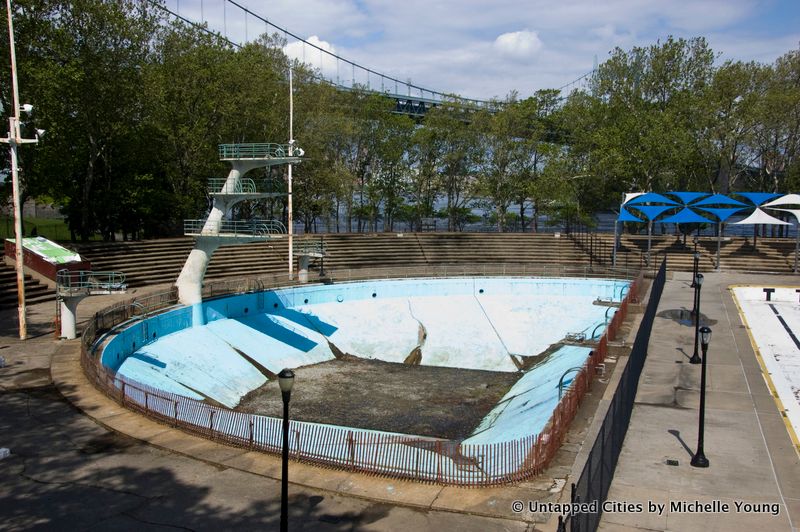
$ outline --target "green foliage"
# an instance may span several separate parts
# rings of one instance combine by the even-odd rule
[[[800,186],[800,50],[792,50],[771,64],[732,62],[714,65],[714,53],[703,38],[665,40],[646,47],[613,50],[591,79],[590,87],[565,96],[554,90],[541,90],[523,100],[512,91],[495,112],[469,111],[455,98],[434,108],[420,121],[394,113],[394,100],[363,90],[340,91],[316,80],[316,73],[284,56],[280,37],[265,35],[239,49],[197,27],[167,22],[149,3],[132,0],[16,0],[15,20],[22,98],[36,105],[36,126],[49,130],[43,144],[21,150],[24,196],[47,196],[62,206],[70,233],[85,239],[97,234],[109,239],[119,232],[135,238],[179,234],[182,219],[202,216],[209,207],[206,179],[225,175],[229,168],[218,160],[217,144],[236,142],[284,142],[288,140],[288,67],[294,69],[294,137],[307,155],[293,171],[293,208],[306,231],[346,229],[360,231],[407,229],[419,230],[435,216],[446,219],[448,230],[457,231],[479,220],[471,209],[480,204],[498,230],[537,230],[540,215],[557,224],[591,223],[594,212],[616,207],[625,191],[709,190],[725,192],[743,188],[787,192]],[[265,204],[242,204],[237,209],[242,216],[286,217],[287,199],[279,196]],[[9,109],[8,69],[1,69],[0,100]],[[284,167],[250,175],[286,183]],[[8,57],[8,41],[0,41],[1,57]],[[532,221],[526,213],[532,205],[537,215]]]

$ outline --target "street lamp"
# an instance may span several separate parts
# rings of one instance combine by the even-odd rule
[[[699,264],[700,254],[696,251],[693,256],[693,270],[692,283],[690,286],[691,288],[695,288],[695,280],[698,273],[699,268]]]
[[[281,513],[280,528],[281,532],[288,532],[288,445],[289,423],[289,403],[295,375],[293,371],[289,369],[283,369],[278,375],[279,386],[281,391],[283,403],[283,419],[282,466],[281,491]]]
[[[695,277],[695,291],[694,298],[695,296],[694,314],[695,326],[694,347],[693,354],[689,361],[691,364],[697,364],[701,362],[701,360],[698,354],[698,344],[700,325],[699,327],[700,319],[700,295],[704,277],[702,274],[698,273]]]
[[[13,116],[9,116],[9,128],[8,137],[0,138],[0,142],[9,144],[12,176],[12,196],[15,224],[15,263],[18,297],[19,338],[24,341],[27,337],[25,294],[23,263],[22,221],[18,169],[17,146],[21,144],[32,143],[37,143],[40,136],[37,129],[36,139],[23,139],[20,130],[20,112],[30,113],[34,107],[29,104],[20,105],[18,85],[11,0],[6,0],[9,34],[9,45],[11,60]]]
[[[713,333],[709,327],[705,326],[700,329],[702,350],[701,382],[700,399],[699,426],[697,450],[691,461],[691,466],[704,468],[709,467],[709,462],[704,453],[704,425],[705,403],[706,374],[708,346]]]

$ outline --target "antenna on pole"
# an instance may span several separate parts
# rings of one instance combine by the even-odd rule
[[[293,209],[292,186],[292,165],[290,162],[288,165],[288,241],[288,265],[289,279],[293,279]],[[293,124],[293,84],[292,69],[289,65],[289,157],[292,157],[294,153]]]

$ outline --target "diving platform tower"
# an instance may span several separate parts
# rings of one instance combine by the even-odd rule
[[[74,270],[62,269],[57,272],[56,280],[57,300],[57,314],[60,325],[60,338],[73,339],[77,338],[77,306],[85,298],[90,296],[123,293],[127,290],[124,273],[109,271],[104,272],[87,270]]]
[[[262,183],[243,176],[251,170],[286,164],[300,164],[303,151],[292,144],[250,143],[246,144],[220,144],[219,149],[220,159],[232,165],[227,178],[211,178],[208,183],[209,192],[213,197],[213,207],[206,220],[184,220],[184,235],[195,237],[195,244],[176,282],[179,302],[189,306],[201,303],[203,279],[212,256],[218,247],[284,238],[286,234],[286,227],[279,220],[231,220],[226,218],[237,203],[246,200],[259,200],[286,194],[272,190]]]

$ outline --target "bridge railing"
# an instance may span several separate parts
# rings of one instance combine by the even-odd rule
[[[286,233],[286,228],[284,224],[277,220],[227,220],[213,221],[196,219],[194,220],[184,220],[184,234],[187,236],[203,236],[264,237],[281,235]]]
[[[219,153],[220,159],[257,159],[280,158],[285,158],[289,157],[290,149],[290,144],[266,143],[241,143],[237,144],[219,144]],[[294,149],[295,157],[299,157],[297,145]]]
[[[297,460],[337,468],[433,483],[467,486],[483,486],[522,481],[543,471],[555,456],[586,393],[607,352],[609,340],[613,340],[624,319],[629,303],[637,299],[641,284],[641,276],[633,284],[597,346],[577,374],[540,433],[505,442],[469,445],[461,442],[411,436],[403,436],[295,421],[290,421],[290,454]],[[120,303],[96,314],[83,332],[81,362],[87,377],[110,397],[124,406],[189,432],[242,448],[275,453],[281,452],[280,419],[238,412],[153,388],[113,372],[102,364],[95,350],[104,333],[143,315],[142,309],[159,310],[176,304],[176,291],[172,291]],[[228,285],[215,295],[223,295],[224,290],[257,290],[286,285],[284,276],[273,276],[272,279],[240,280],[238,285]],[[378,274],[366,271],[363,278],[374,278]]]

